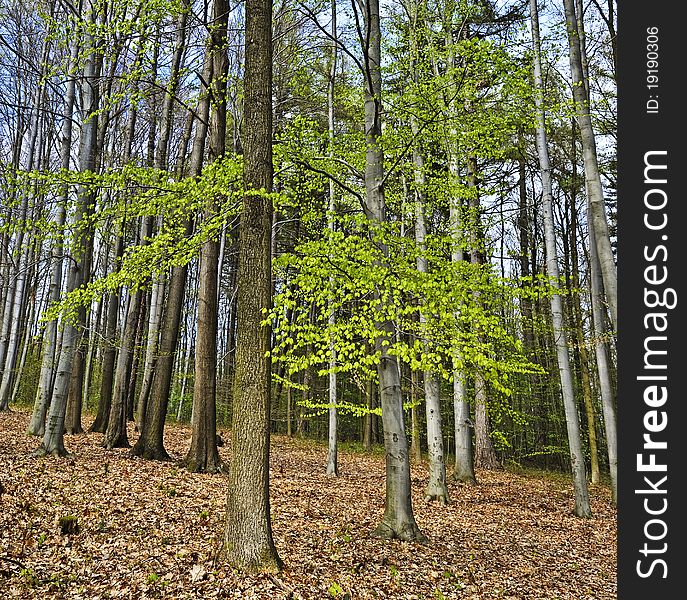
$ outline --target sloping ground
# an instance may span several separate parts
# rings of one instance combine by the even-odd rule
[[[324,476],[325,447],[282,437],[273,438],[271,458],[271,499],[275,542],[286,569],[277,577],[244,577],[223,566],[220,553],[224,525],[226,476],[191,474],[173,464],[127,458],[127,450],[103,450],[100,433],[65,437],[72,458],[30,458],[39,441],[24,434],[30,416],[24,412],[0,413],[0,586],[5,598],[126,599],[161,598],[358,599],[377,598],[400,599],[482,598],[599,600],[616,598],[616,516],[607,487],[591,487],[593,518],[585,520],[572,516],[572,487],[566,478],[525,476],[504,472],[477,472],[479,486],[450,485],[451,503],[445,507],[423,501],[426,465],[413,465],[413,500],[417,522],[430,541],[425,545],[374,539],[369,534],[382,517],[384,502],[384,468],[382,456],[340,452],[340,477],[335,480]],[[190,428],[169,426],[164,441],[171,455],[181,459],[190,444]],[[67,515],[78,517],[79,533],[61,535],[58,520]],[[225,461],[230,456],[226,445],[219,449]]]

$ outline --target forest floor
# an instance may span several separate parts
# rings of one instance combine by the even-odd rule
[[[4,598],[77,599],[219,598],[272,599],[492,599],[616,599],[616,512],[607,486],[590,487],[593,517],[583,520],[572,515],[572,485],[568,477],[537,473],[478,470],[476,487],[450,483],[451,502],[446,506],[423,501],[427,464],[412,464],[413,506],[418,525],[430,540],[427,545],[375,539],[369,535],[382,517],[384,502],[384,461],[382,453],[339,452],[340,476],[335,480],[324,475],[326,448],[313,442],[273,436],[271,454],[271,501],[274,537],[285,570],[277,576],[241,576],[225,566],[221,558],[227,483],[225,475],[190,474],[173,463],[129,458],[125,449],[107,451],[101,447],[101,433],[65,436],[72,458],[31,458],[39,440],[25,434],[30,414],[19,410],[0,414],[0,587]],[[165,447],[173,458],[181,460],[190,444],[190,427],[170,424],[165,432]],[[58,520],[69,515],[78,518],[79,532],[61,535]],[[220,448],[222,459],[230,459],[227,444]],[[137,435],[130,429],[130,442]]]

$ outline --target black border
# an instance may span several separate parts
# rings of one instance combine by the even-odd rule
[[[687,509],[687,482],[683,481],[683,455],[687,439],[686,398],[682,379],[687,380],[687,341],[683,317],[687,301],[683,222],[684,206],[687,202],[681,181],[685,176],[685,112],[687,108],[683,83],[687,73],[686,30],[681,18],[680,4],[662,0],[648,3],[624,2],[618,9],[618,396],[618,596],[619,600],[646,599],[667,600],[687,598],[687,584],[684,580],[687,543],[684,514]],[[668,444],[667,452],[657,453],[657,460],[667,462],[667,480],[661,487],[666,489],[667,509],[661,516],[667,527],[665,553],[643,556],[640,551],[646,541],[644,524],[653,517],[645,512],[643,501],[646,496],[634,491],[647,488],[637,467],[637,454],[643,452],[644,416],[649,409],[642,398],[645,383],[636,378],[644,372],[644,340],[648,333],[644,325],[644,315],[650,311],[644,304],[645,247],[651,249],[660,243],[665,244],[668,254],[665,262],[669,275],[666,285],[677,292],[677,307],[668,311],[667,348],[667,401],[663,408],[668,416],[667,428],[661,434]],[[668,194],[667,227],[659,232],[649,230],[644,223],[644,195],[649,187],[644,181],[644,154],[656,150],[667,150],[668,183],[662,187]],[[648,27],[658,27],[659,79],[657,89],[647,88],[647,31]],[[651,576],[643,578],[637,572],[637,560],[642,559],[643,569],[648,570],[652,557],[666,560],[667,578],[661,565],[656,565]],[[647,101],[656,95],[659,103],[658,113],[647,113]],[[657,535],[660,526],[655,523],[650,532]],[[657,501],[649,505],[655,508],[663,504]]]

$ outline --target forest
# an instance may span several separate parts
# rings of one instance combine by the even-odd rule
[[[617,8],[614,0],[247,0],[233,4],[226,0],[0,0],[0,587],[16,598],[419,598],[603,599],[616,597],[617,390]]]

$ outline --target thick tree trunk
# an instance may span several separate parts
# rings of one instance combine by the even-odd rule
[[[565,413],[575,500],[574,515],[581,517],[591,517],[591,510],[589,500],[585,467],[579,428],[579,419],[575,402],[567,339],[563,321],[563,308],[560,293],[554,293],[551,298],[551,308],[554,331],[554,339],[560,375],[561,388]],[[542,178],[543,214],[547,261],[547,270],[551,285],[556,290],[559,286],[559,275],[553,217],[550,168],[545,125],[545,116],[542,99],[543,89],[541,70],[541,57],[537,0],[530,0],[530,5],[534,58],[535,101],[537,109],[537,132],[536,139]]]
[[[255,192],[272,190],[273,175],[272,158],[272,2],[267,0],[246,0],[244,99],[244,196],[240,222],[237,313],[237,334],[230,463],[224,548],[228,562],[237,569],[250,572],[278,572],[282,565],[273,540],[270,513],[269,482],[269,467],[271,364],[266,354],[270,348],[270,327],[262,325],[263,311],[271,308],[271,236],[273,207],[270,197]]]

